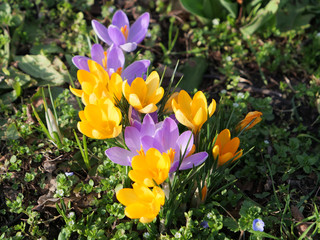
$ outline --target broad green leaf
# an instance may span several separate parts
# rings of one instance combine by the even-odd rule
[[[205,14],[203,10],[203,1],[199,0],[180,0],[180,1],[182,5],[185,9],[193,14],[201,17],[205,17]]]
[[[6,134],[6,139],[15,140],[19,138],[20,136],[19,132],[18,131],[15,123],[11,123],[7,128],[6,132],[5,136]]]
[[[32,79],[29,75],[25,74],[17,69],[11,66],[9,69],[4,68],[2,69],[2,73],[0,73],[0,90],[5,89],[10,89],[14,88],[14,84],[17,82],[19,83],[22,88],[29,87],[35,84],[36,83],[34,79]]]
[[[17,99],[18,96],[17,95],[15,90],[12,90],[12,91],[2,94],[0,94],[0,103],[2,103],[6,105],[7,104],[9,104]]]
[[[28,74],[35,78],[40,86],[49,84],[53,86],[60,85],[62,85],[66,80],[67,82],[68,78],[66,74],[61,73],[62,69],[63,70],[60,64],[61,60],[57,60],[59,64],[52,64],[48,58],[42,55],[27,55],[23,56],[16,56],[15,59],[18,63],[19,68]],[[60,72],[57,71],[58,68]]]
[[[236,18],[238,14],[238,3],[236,1],[226,0],[220,0],[221,5],[228,11],[231,16],[231,17]]]
[[[241,32],[246,36],[250,36],[251,35],[260,28],[266,24],[274,18],[279,6],[280,2],[280,0],[271,0],[266,6],[258,11],[256,16],[246,25],[244,27],[240,28]]]
[[[188,61],[185,65],[181,67],[179,71],[183,73],[185,75],[184,76],[179,86],[183,89],[187,91],[191,91],[199,87],[202,81],[204,73],[206,72],[208,65],[207,61],[205,58],[199,57],[197,58],[193,58]]]

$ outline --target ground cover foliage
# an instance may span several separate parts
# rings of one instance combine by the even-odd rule
[[[320,233],[319,205],[320,201],[320,116],[320,51],[319,16],[320,8],[317,1],[281,1],[282,6],[267,5],[268,1],[255,1],[257,6],[241,0],[224,7],[228,1],[216,1],[223,10],[217,15],[207,15],[202,6],[190,10],[191,1],[181,1],[189,12],[184,9],[178,1],[60,1],[48,0],[44,1],[4,0],[0,5],[0,138],[0,236],[4,239],[216,239],[319,239]],[[200,197],[194,194],[194,202],[177,206],[178,210],[170,216],[170,221],[163,224],[161,216],[151,224],[144,224],[126,217],[123,205],[117,201],[115,192],[124,186],[130,188],[130,181],[124,168],[110,161],[104,152],[113,142],[86,138],[77,131],[78,113],[81,109],[81,102],[68,90],[71,82],[77,83],[77,69],[72,63],[72,57],[76,55],[88,56],[92,43],[100,42],[91,27],[91,20],[95,19],[108,26],[117,9],[123,10],[132,22],[145,12],[150,12],[150,22],[147,35],[136,51],[126,55],[126,65],[136,60],[147,59],[151,61],[149,73],[156,69],[163,78],[162,85],[165,89],[169,85],[176,65],[174,85],[184,76],[178,87],[186,90],[193,95],[197,89],[203,91],[209,99],[215,99],[220,108],[221,124],[229,119],[234,125],[250,111],[260,111],[264,114],[260,123],[241,136],[241,149],[254,148],[233,165],[225,168],[218,184],[201,204],[196,200]],[[45,123],[54,104],[56,117],[62,136],[49,134],[42,129],[41,122]],[[265,223],[264,232],[254,231],[252,226],[254,219],[261,219]],[[176,197],[183,203],[183,194]],[[88,155],[83,153],[83,148],[88,148]]]

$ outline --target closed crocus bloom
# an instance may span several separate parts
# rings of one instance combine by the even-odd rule
[[[224,129],[224,130],[220,132],[217,138],[214,146],[212,150],[214,158],[215,160],[218,156],[218,166],[221,166],[234,157],[233,161],[241,157],[242,155],[242,150],[237,151],[240,144],[240,141],[238,137],[231,139],[231,135],[229,129]]]
[[[122,87],[123,93],[129,104],[133,106],[135,109],[141,113],[149,113],[156,112],[157,108],[156,104],[160,101],[163,96],[164,92],[163,88],[159,86],[160,82],[159,76],[157,72],[153,71],[147,78],[145,81],[143,78],[137,77],[139,78],[134,79],[130,86],[127,81],[124,82]]]
[[[240,121],[236,128],[237,131],[240,131],[246,127],[245,131],[250,129],[257,124],[262,120],[261,115],[262,117],[262,113],[258,111],[252,111],[254,112],[249,112],[246,116],[242,121]]]
[[[168,113],[172,113],[173,111],[172,106],[172,102],[174,98],[177,101],[179,93],[178,92],[174,92],[169,98],[166,103],[164,107],[164,112],[168,114]]]
[[[105,71],[101,65],[94,61],[88,60],[89,71],[83,70],[78,70],[77,77],[81,85],[81,89],[77,89],[70,87],[71,92],[75,95],[81,98],[84,105],[93,104],[97,104],[97,102],[106,99],[110,99],[113,103],[117,102],[115,100],[116,97],[119,101],[122,96],[121,88],[122,90],[122,79],[119,74],[115,73],[111,74],[111,79],[109,78],[109,74]]]
[[[103,100],[105,101],[100,101],[96,104],[90,104],[85,107],[84,110],[79,112],[79,116],[81,120],[77,125],[80,132],[87,136],[91,138],[98,139],[104,139],[117,137],[121,133],[122,127],[121,123],[122,117],[120,110],[116,107],[115,107],[113,103],[110,99]]]
[[[141,148],[140,154],[132,158],[132,170],[130,170],[128,175],[130,179],[137,183],[146,185],[147,187],[151,187],[155,186],[155,182],[159,185],[167,179],[169,172],[171,164],[171,160],[167,153],[163,153],[161,154],[158,150],[154,148],[150,148],[145,155]]]
[[[175,97],[172,101],[172,107],[176,117],[179,122],[187,127],[192,130],[196,135],[200,130],[202,126],[207,120],[209,115],[210,118],[215,111],[216,107],[216,103],[213,98],[212,101],[209,107],[208,107],[206,98],[203,93],[204,92],[199,91],[194,95],[193,100],[185,90],[181,90],[177,98]]]
[[[133,183],[133,189],[129,188],[125,188],[120,190],[115,194],[119,202],[126,206],[125,211],[126,216],[132,219],[138,219],[142,223],[149,223],[153,221],[159,213],[160,207],[164,205],[165,201],[165,195],[162,189],[156,186],[152,190],[145,186],[137,183]]]

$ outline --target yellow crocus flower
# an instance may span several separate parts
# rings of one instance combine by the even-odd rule
[[[80,132],[87,136],[91,138],[100,139],[112,138],[116,137],[121,133],[122,127],[121,123],[122,115],[120,111],[113,103],[110,99],[104,99],[106,100],[96,102],[98,104],[90,104],[85,106],[84,110],[79,112],[79,116],[81,120],[77,126]]]
[[[240,131],[246,127],[245,131],[250,129],[257,124],[262,120],[261,115],[262,117],[262,113],[258,111],[252,111],[254,112],[249,112],[243,120],[239,122],[237,126],[236,125],[236,130],[239,131]],[[250,126],[247,126],[248,125]]]
[[[123,82],[121,76],[117,73],[113,73],[110,78],[108,73],[104,70],[102,66],[96,62],[88,59],[89,72],[85,70],[78,70],[77,75],[78,80],[80,83],[82,89],[77,89],[70,87],[71,92],[75,95],[81,98],[84,105],[95,104],[99,101],[106,99],[110,99],[113,103],[117,102],[115,100],[116,97],[120,102],[122,95],[122,84]]]
[[[127,81],[124,82],[122,87],[123,93],[125,97],[129,103],[131,105],[138,111],[145,114],[155,112],[157,108],[156,104],[160,101],[164,93],[164,89],[159,85],[160,81],[159,75],[155,70],[147,77],[146,81],[140,77],[134,79],[130,87]]]
[[[224,130],[220,132],[217,138],[213,148],[212,151],[214,159],[218,158],[218,166],[221,166],[234,157],[233,162],[234,161],[242,156],[242,149],[238,151],[237,150],[240,144],[240,141],[238,137],[231,139],[231,135],[229,129],[224,129]]]
[[[163,153],[161,154],[158,150],[154,148],[150,148],[144,155],[143,149],[139,151],[139,155],[134,156],[132,159],[132,170],[130,170],[128,175],[132,181],[142,184],[146,185],[147,187],[151,187],[155,186],[155,182],[158,186],[167,179],[171,165],[171,159],[167,153]]]
[[[192,99],[186,91],[182,90],[179,93],[178,97],[173,98],[172,103],[172,107],[176,117],[179,122],[187,127],[192,130],[197,135],[203,125],[207,120],[209,115],[210,118],[215,111],[216,107],[216,103],[213,98],[209,108],[207,104],[207,100],[202,91],[197,92]]]
[[[125,211],[126,216],[132,219],[139,219],[140,222],[145,223],[149,223],[153,221],[159,213],[160,207],[164,205],[165,201],[165,195],[162,189],[156,186],[152,190],[145,186],[137,183],[133,183],[133,189],[129,188],[125,188],[120,190],[115,194],[119,202],[126,206]]]

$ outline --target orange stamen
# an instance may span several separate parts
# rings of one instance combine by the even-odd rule
[[[122,72],[122,67],[120,67],[116,70],[116,74],[117,72],[120,76]]]
[[[107,53],[105,50],[104,55],[105,56],[104,59],[102,59],[103,66],[106,70],[107,68]]]
[[[145,156],[145,153],[141,144],[141,149],[140,150],[136,150],[140,156]]]
[[[171,163],[173,163],[175,154],[175,150],[171,148],[167,151],[167,153],[171,161]]]
[[[121,31],[124,36],[126,41],[127,41],[129,31],[128,30],[127,25],[123,26],[125,27],[121,27]]]

